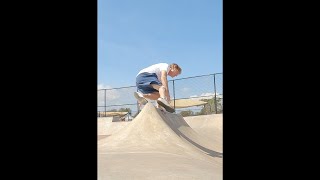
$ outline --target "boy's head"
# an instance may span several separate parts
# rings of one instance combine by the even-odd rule
[[[179,67],[180,66],[174,63],[173,62],[170,66],[170,71],[169,69],[168,75],[172,77],[172,78],[179,75],[180,73],[181,75],[182,69]]]

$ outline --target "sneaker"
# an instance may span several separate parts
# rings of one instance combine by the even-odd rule
[[[147,104],[148,101],[146,100],[140,92],[134,92],[134,96],[140,104],[144,105]]]
[[[157,103],[161,106],[165,108],[166,110],[167,111],[172,113],[176,111],[169,105],[169,104],[166,100],[162,98],[158,98]]]

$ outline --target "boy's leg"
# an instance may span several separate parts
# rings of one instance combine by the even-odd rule
[[[156,100],[160,97],[159,92],[155,92],[151,93],[145,94],[143,96],[148,99],[155,100]]]
[[[151,84],[151,86],[159,91],[159,96],[161,96],[157,99],[157,103],[161,106],[164,107],[167,111],[172,113],[173,112],[175,111],[167,101],[166,99],[165,92],[166,88],[165,90],[164,86],[162,86],[155,84]]]
[[[165,90],[164,86],[161,86],[157,84],[151,84],[151,86],[155,89],[159,91],[159,97],[157,99],[160,97],[165,99],[166,95],[165,97],[165,92],[166,88]]]

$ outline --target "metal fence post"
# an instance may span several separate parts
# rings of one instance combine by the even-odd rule
[[[103,104],[105,104],[105,108],[103,109],[105,109],[104,114],[106,114],[106,105],[107,107],[106,103],[107,99],[106,101],[106,89],[104,90],[105,94],[104,92],[105,99],[105,103]]]
[[[214,74],[214,97],[215,111],[216,115],[217,113],[217,103],[216,92],[216,88],[215,75],[217,74]]]
[[[174,111],[175,109],[175,85],[174,87],[175,84],[173,79],[173,97],[174,107]]]
[[[136,104],[137,104],[137,113],[139,114],[141,111],[140,104],[139,106],[138,100]],[[138,92],[138,91],[139,90],[135,91]]]

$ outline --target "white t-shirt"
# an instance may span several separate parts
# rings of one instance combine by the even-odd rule
[[[164,70],[168,73],[169,71],[169,66],[170,68],[169,64],[165,63],[157,63],[159,64],[155,64],[141,70],[137,75],[138,76],[140,74],[145,72],[150,73],[154,73],[156,74],[158,79],[161,80],[161,71]]]

